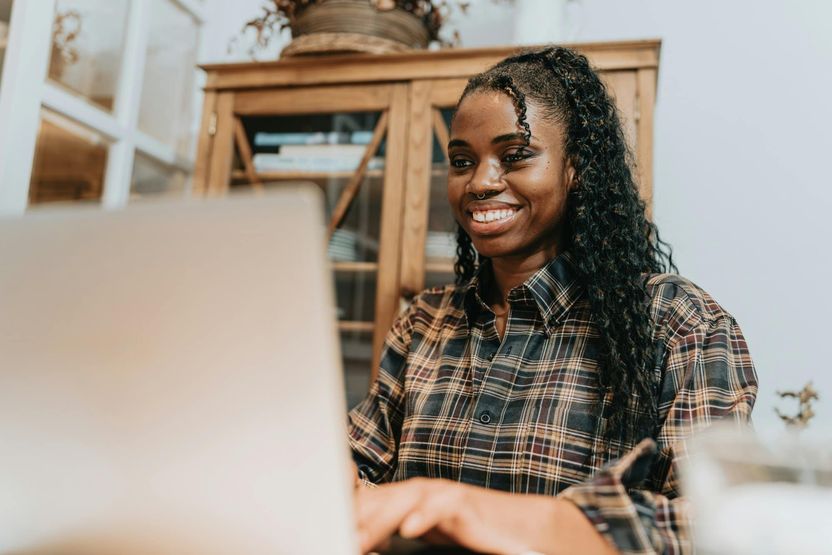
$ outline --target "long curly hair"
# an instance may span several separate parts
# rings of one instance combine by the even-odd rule
[[[656,226],[648,220],[631,171],[632,156],[627,147],[616,108],[604,85],[585,57],[567,48],[551,47],[524,52],[506,59],[470,80],[460,99],[460,103],[473,92],[485,90],[503,92],[512,99],[527,145],[531,132],[526,118],[527,98],[540,108],[545,118],[563,126],[565,133],[565,154],[575,170],[575,184],[568,196],[565,217],[567,244],[562,247],[571,251],[577,276],[584,286],[594,323],[601,337],[600,384],[611,396],[611,404],[605,408],[608,419],[606,438],[612,442],[634,443],[644,437],[653,436],[657,425],[657,384],[654,377],[656,354],[651,335],[652,327],[645,284],[648,274],[676,271],[670,247],[660,239]],[[455,271],[458,284],[469,282],[485,259],[479,256],[466,232],[458,225]]]

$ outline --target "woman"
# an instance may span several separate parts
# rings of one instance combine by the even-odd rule
[[[747,422],[756,396],[757,380],[744,338],[734,319],[703,291],[680,276],[663,273],[676,268],[637,194],[619,119],[605,88],[584,57],[568,49],[554,47],[513,56],[470,80],[459,102],[450,130],[448,198],[458,224],[457,286],[424,291],[396,321],[387,339],[379,374],[367,398],[349,415],[350,442],[361,481],[387,486],[358,491],[359,530],[366,550],[397,532],[406,537],[423,536],[493,553],[678,552],[691,550],[690,531],[675,465],[683,454],[680,441],[695,428],[723,417]]]

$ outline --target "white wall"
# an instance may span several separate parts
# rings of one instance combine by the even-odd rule
[[[470,16],[457,20],[465,47],[503,44],[548,31],[552,40],[589,41],[657,37],[663,39],[655,129],[655,215],[665,238],[673,244],[680,271],[706,289],[739,320],[748,340],[762,382],[754,419],[761,432],[779,432],[783,428],[773,411],[775,404],[792,413],[795,406],[777,399],[776,390],[798,389],[812,379],[821,396],[809,435],[832,437],[832,362],[824,351],[832,312],[832,261],[832,185],[829,164],[832,154],[832,3],[828,0],[737,0],[730,2],[715,0],[570,0],[561,6],[561,26],[551,26],[552,11],[533,29],[535,20],[487,0],[474,0]],[[260,0],[209,0],[209,57],[231,59],[225,52],[228,37],[258,10]],[[530,27],[515,29],[514,23],[523,20]]]
[[[673,244],[681,273],[705,288],[737,318],[745,333],[762,383],[754,416],[758,430],[782,430],[774,405],[792,413],[797,405],[778,400],[776,390],[798,389],[812,379],[821,396],[810,435],[832,437],[832,362],[826,352],[832,308],[832,186],[829,163],[832,157],[832,6],[829,0],[773,1],[584,0],[578,10],[577,41],[654,37],[663,38],[655,130],[655,216],[665,238]]]
[[[202,63],[210,63],[248,61],[251,59],[246,50],[253,42],[253,35],[250,33],[238,40],[236,44],[230,45],[231,40],[239,35],[246,22],[259,15],[261,6],[265,5],[264,0],[205,0],[206,16],[203,29],[204,33],[204,45]],[[277,44],[269,50],[258,54],[257,58],[263,60],[276,58],[282,45]]]

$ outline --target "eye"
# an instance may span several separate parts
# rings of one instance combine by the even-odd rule
[[[456,156],[451,158],[450,163],[451,167],[458,169],[464,169],[470,167],[474,163],[470,160],[460,156]]]
[[[506,153],[503,158],[503,163],[508,164],[512,164],[526,159],[531,157],[532,153],[525,148],[522,147],[515,150]]]

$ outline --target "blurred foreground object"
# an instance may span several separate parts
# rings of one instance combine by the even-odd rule
[[[704,554],[813,554],[830,553],[831,546],[829,524],[832,517],[832,446],[799,441],[795,434],[787,434],[774,441],[764,442],[750,433],[732,427],[715,426],[690,442],[690,457],[685,469],[685,490],[690,499],[695,527],[696,552]]]
[[[351,513],[353,483],[344,423],[346,410],[335,323],[332,274],[325,257],[326,238],[321,192],[315,185],[286,185],[277,192],[221,199],[145,202],[120,212],[74,207],[47,208],[19,218],[0,218],[0,455],[0,554],[105,555],[191,554],[226,555],[252,553],[353,555],[358,552]]]

